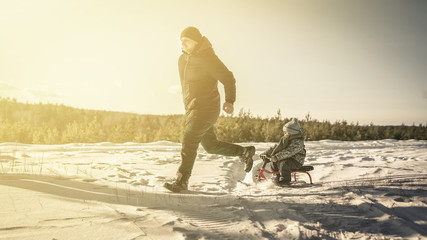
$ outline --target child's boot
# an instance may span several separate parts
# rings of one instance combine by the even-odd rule
[[[292,185],[290,181],[286,181],[284,177],[282,177],[278,174],[279,175],[275,175],[272,180],[275,185],[278,186],[283,187]]]

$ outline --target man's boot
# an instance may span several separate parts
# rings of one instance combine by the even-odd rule
[[[245,163],[245,172],[250,172],[252,168],[253,164],[253,157],[255,153],[255,147],[253,146],[247,146],[249,147],[244,147],[244,151],[240,158],[243,163]]]
[[[188,181],[190,176],[188,175],[183,175],[182,173],[178,172],[177,175],[177,179],[172,183],[165,183],[164,186],[167,189],[175,193],[179,193],[179,192],[188,190]]]

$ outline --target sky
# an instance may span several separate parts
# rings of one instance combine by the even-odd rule
[[[195,26],[210,40],[216,53],[236,78],[237,96],[235,115],[241,110],[250,111],[253,116],[274,117],[280,108],[282,117],[303,118],[309,113],[314,119],[364,124],[395,125],[427,124],[427,10],[427,1],[355,0],[290,1],[286,0],[217,0],[213,1],[185,0],[180,1],[148,0],[0,0],[0,97],[11,97],[23,102],[63,104],[79,108],[130,112],[144,114],[184,114],[177,62],[181,49],[179,38],[181,31],[188,26]],[[224,102],[223,86],[219,84],[220,93]]]

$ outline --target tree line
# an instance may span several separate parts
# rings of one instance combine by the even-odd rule
[[[89,143],[102,142],[112,142],[116,143],[131,142],[149,142],[165,140],[176,142],[181,142],[185,119],[184,115],[146,115],[118,112],[80,109],[62,105],[52,104],[32,104],[19,102],[14,99],[0,98],[0,142],[14,142],[34,144],[57,144],[81,142]],[[411,126],[402,125],[396,126],[361,125],[342,121],[331,122],[326,120],[320,121],[314,119],[308,114],[304,119],[298,119],[301,125],[306,131],[308,140],[319,140],[328,139],[348,141],[388,139],[406,140],[411,139],[427,140],[427,125]],[[280,109],[275,117],[267,118],[255,117],[248,111],[241,110],[237,116],[220,116],[216,124],[216,131],[218,139],[230,142],[277,142],[282,135],[282,126],[291,119],[281,116]]]

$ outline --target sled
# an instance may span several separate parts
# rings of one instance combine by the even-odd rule
[[[294,181],[296,181],[296,173],[304,173],[308,175],[310,182],[310,184],[313,184],[311,175],[310,175],[309,171],[313,170],[314,168],[313,166],[305,165],[307,166],[303,166],[297,169],[291,170],[291,175],[292,173],[294,177]],[[259,173],[256,177],[256,182],[263,181],[261,180],[266,180],[268,179],[264,176],[264,172],[270,174],[280,174],[280,172],[278,171],[270,171],[266,169],[265,168],[265,167],[268,162],[264,162],[264,163],[261,168]]]

